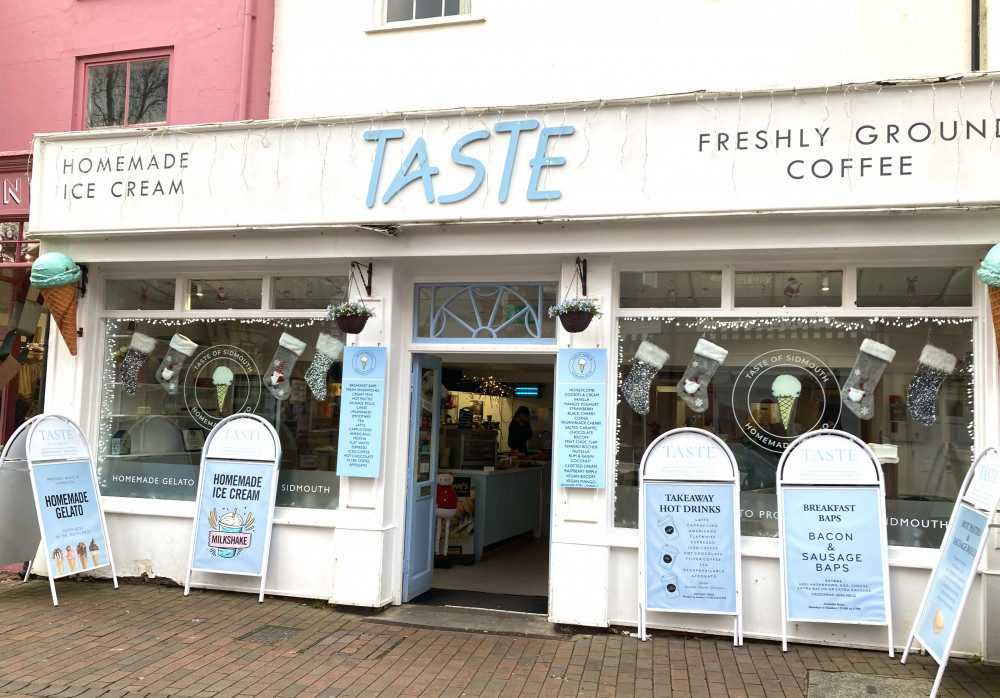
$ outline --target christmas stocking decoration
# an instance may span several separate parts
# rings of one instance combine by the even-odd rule
[[[166,392],[172,395],[177,393],[180,370],[185,362],[194,352],[197,347],[195,342],[180,334],[175,334],[170,341],[168,350],[157,371],[156,376],[159,383],[165,388]]]
[[[922,425],[929,426],[936,422],[935,404],[938,393],[944,380],[955,368],[957,361],[956,356],[944,350],[928,344],[923,349],[919,358],[918,367],[908,387],[907,396],[908,409],[915,420]]]
[[[128,395],[135,395],[137,387],[138,372],[155,348],[156,340],[140,332],[134,332],[130,347],[123,361],[121,371],[121,380]]]
[[[343,342],[326,333],[320,333],[317,341],[315,357],[305,374],[306,382],[316,399],[322,401],[326,400],[328,374],[332,364],[340,355],[344,347]]]
[[[707,388],[718,367],[722,364],[728,354],[727,350],[704,339],[699,339],[694,350],[694,354],[677,386],[677,394],[692,411],[700,413],[706,411],[708,407],[708,401]]]
[[[644,415],[649,412],[649,394],[652,380],[667,361],[669,357],[668,353],[651,342],[644,340],[639,346],[635,356],[635,361],[622,385],[622,393],[626,401],[637,414]]]
[[[280,400],[286,400],[291,392],[290,377],[296,361],[305,349],[306,344],[287,333],[283,333],[279,340],[279,346],[269,366],[264,383],[270,393]]]
[[[842,390],[843,404],[861,419],[868,420],[873,417],[874,393],[885,369],[895,356],[895,350],[886,345],[866,338],[862,343],[859,354],[849,377]]]

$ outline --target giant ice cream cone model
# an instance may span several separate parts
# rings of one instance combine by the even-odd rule
[[[979,277],[988,287],[992,321],[998,345],[1000,348],[1000,243],[991,249],[982,262],[977,273]]]
[[[77,299],[77,284],[82,277],[82,269],[63,253],[47,253],[40,256],[32,266],[30,276],[31,284],[40,290],[52,316],[71,354],[75,356],[77,352],[77,325],[76,321]]]
[[[777,377],[772,384],[772,393],[778,403],[783,427],[787,430],[790,423],[795,403],[801,392],[802,387],[800,381],[792,375],[786,374],[782,374]]]
[[[232,370],[224,366],[219,366],[213,373],[212,379],[217,391],[217,399],[219,411],[223,412],[226,396],[234,378]]]

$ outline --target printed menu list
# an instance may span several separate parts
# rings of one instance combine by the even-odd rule
[[[383,423],[386,353],[385,347],[346,347],[344,351],[344,364],[338,446],[337,471],[339,475],[374,478],[379,476]]]
[[[557,483],[559,487],[605,488],[605,471],[607,352],[603,349],[561,349],[558,354],[557,409],[557,428],[556,457],[558,474]]]

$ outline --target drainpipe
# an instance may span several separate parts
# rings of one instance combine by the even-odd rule
[[[255,8],[255,0],[245,0],[243,38],[240,79],[239,98],[237,120],[241,121],[249,119],[249,87],[251,72],[251,56],[253,29],[253,22],[256,17]]]
[[[977,72],[981,70],[981,49],[980,45],[981,39],[980,10],[980,0],[971,0],[971,72]]]

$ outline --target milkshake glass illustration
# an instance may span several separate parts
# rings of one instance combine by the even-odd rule
[[[676,538],[679,534],[676,528],[673,517],[670,514],[659,517],[658,522],[658,526],[668,540]]]
[[[232,533],[238,533],[242,532],[244,523],[242,517],[234,511],[223,515],[219,521],[220,527],[220,531]],[[235,556],[236,552],[236,548],[220,548],[218,554],[220,557],[231,558]]]
[[[677,575],[669,572],[666,572],[661,577],[661,583],[665,593],[669,597],[673,597],[679,595],[679,581]]]
[[[672,567],[679,553],[679,548],[669,544],[664,544],[660,549],[660,564],[665,567]]]

